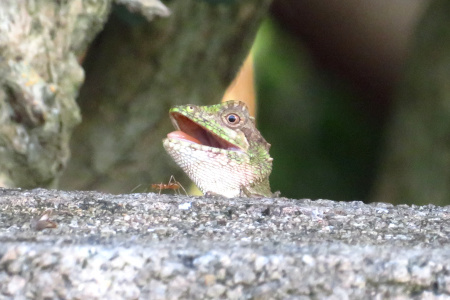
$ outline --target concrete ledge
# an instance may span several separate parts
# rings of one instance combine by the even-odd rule
[[[68,192],[37,189],[29,191],[11,190],[0,190],[0,298],[120,299],[242,298],[273,299],[324,298],[335,299],[358,298],[445,299],[450,297],[450,207],[421,206],[415,207],[380,204],[367,205],[360,202],[337,202],[325,200],[245,199],[201,198],[147,194],[113,195],[91,192]],[[43,212],[49,209],[54,210],[50,220],[57,224],[58,228],[41,230],[36,224]]]

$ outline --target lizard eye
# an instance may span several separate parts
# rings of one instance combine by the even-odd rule
[[[236,125],[240,123],[241,119],[240,118],[237,114],[231,113],[229,114],[225,117],[227,122],[228,122],[228,124],[232,125]]]
[[[240,116],[234,113],[232,113],[225,116],[225,121],[229,124],[227,125],[234,126],[238,125],[242,122],[241,117],[238,117]]]

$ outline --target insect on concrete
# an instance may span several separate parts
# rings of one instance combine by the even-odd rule
[[[153,184],[151,185],[152,189],[157,190],[159,190],[159,194],[161,194],[161,191],[164,190],[170,190],[179,191],[180,188],[182,188],[186,195],[187,196],[188,195],[186,191],[182,185],[177,181],[175,179],[173,175],[171,175],[171,176],[168,183],[166,185],[165,183]]]

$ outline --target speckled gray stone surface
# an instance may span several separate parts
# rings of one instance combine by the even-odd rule
[[[242,199],[202,198],[148,194],[111,195],[92,192],[73,192],[40,190],[0,190],[0,299],[21,299],[25,298],[48,299],[217,299],[221,298],[234,299],[444,299],[450,298],[450,207],[421,206],[417,207],[377,204],[367,205],[360,202],[337,202],[325,200],[259,199]],[[36,221],[50,208],[53,212],[49,220],[57,224],[57,228],[37,231]]]

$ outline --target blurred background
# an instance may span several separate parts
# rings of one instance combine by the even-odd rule
[[[422,0],[338,1],[317,0],[313,1],[281,1],[273,2],[270,15],[261,26],[254,47],[258,98],[259,102],[258,121],[266,139],[272,143],[272,155],[276,157],[272,177],[273,189],[282,191],[287,197],[323,198],[340,200],[359,199],[368,200],[375,180],[381,153],[383,132],[391,107],[393,93],[401,77],[401,71],[407,55],[413,30],[427,2]]]
[[[272,190],[291,198],[376,201],[396,203],[448,205],[450,199],[450,2],[442,0],[279,0],[271,1],[194,0],[182,2],[164,1],[172,12],[170,17],[149,22],[117,5],[104,28],[91,46],[83,63],[87,77],[78,98],[84,122],[76,128],[72,141],[72,158],[61,180],[61,187],[67,189],[92,189],[110,192],[145,192],[150,183],[166,182],[172,174],[184,185],[190,184],[188,180],[162,150],[160,142],[171,129],[167,112],[171,105],[188,103],[201,104],[218,103],[251,48],[247,78],[243,80],[244,89],[240,95],[230,97],[248,101],[256,112],[258,128],[272,145],[271,154],[275,161],[271,179]],[[256,106],[251,102],[256,92]]]
[[[269,15],[260,27],[253,49],[258,100],[258,124],[265,137],[272,145],[271,153],[275,159],[271,181],[273,189],[282,191],[282,195],[295,198],[322,198],[338,200],[358,199],[368,201],[373,199],[377,174],[383,170],[380,165],[385,143],[386,124],[391,116],[394,101],[403,73],[404,65],[411,49],[414,30],[429,2],[425,0],[335,1],[322,0],[306,1],[277,0],[273,3]]]
[[[162,141],[173,128],[167,113],[172,106],[182,104],[208,105],[231,99],[244,100],[257,118],[258,128],[272,145],[271,152],[274,162],[271,178],[272,189],[285,197],[395,203],[449,205],[450,201],[450,0],[174,0],[92,1],[37,1],[36,6],[13,0],[0,4],[6,26],[0,27],[0,69],[4,84],[0,86],[1,117],[0,136],[0,186],[30,188],[37,187],[100,191],[114,193],[150,192],[152,184],[167,183],[172,175],[186,188],[192,183],[163,149]]]

